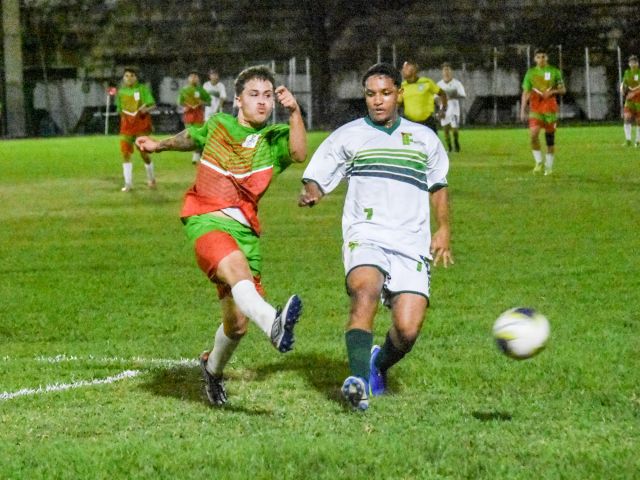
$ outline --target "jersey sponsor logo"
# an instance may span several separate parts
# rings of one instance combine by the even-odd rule
[[[139,91],[135,91],[133,95],[134,100],[137,102],[140,100],[140,93]]]
[[[401,132],[402,140],[403,145],[410,145],[412,142],[412,133]]]
[[[261,135],[259,134],[252,134],[247,136],[242,145],[243,147],[248,148],[255,148],[259,140]]]
[[[551,79],[551,72],[550,72],[546,71],[548,72],[544,72],[544,80],[546,81],[550,81]]]

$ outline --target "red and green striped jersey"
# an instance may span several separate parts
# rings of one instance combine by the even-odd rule
[[[233,207],[240,209],[254,231],[260,235],[260,226],[258,218],[258,202],[267,189],[274,175],[279,173],[291,164],[289,149],[289,126],[282,124],[267,125],[259,130],[240,125],[236,117],[223,113],[218,113],[210,118],[204,126],[188,128],[189,134],[203,151],[196,177],[195,184],[186,192],[181,217],[196,215]]]
[[[147,113],[139,112],[140,108],[144,106],[149,107],[155,105],[155,100],[149,88],[145,84],[137,83],[130,87],[121,86],[118,90],[116,95],[115,102],[117,110],[120,115],[120,133],[127,135],[135,135],[143,133],[149,133],[151,130],[151,116]]]
[[[531,93],[530,98],[530,112],[543,114],[554,113],[558,112],[558,105],[555,95],[545,99],[542,95],[545,91],[555,89],[565,84],[564,83],[561,71],[555,67],[548,65],[544,67],[534,66],[527,71],[523,80],[522,85],[523,90]]]
[[[623,81],[623,86],[631,93],[631,97],[627,100],[635,102],[640,102],[640,68],[635,68],[633,69],[628,69],[624,72]]]

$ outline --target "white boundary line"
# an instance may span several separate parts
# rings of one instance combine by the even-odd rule
[[[137,370],[126,370],[114,376],[107,377],[102,379],[96,379],[85,381],[81,381],[65,384],[57,384],[49,385],[35,389],[26,388],[13,392],[6,392],[0,393],[0,400],[8,400],[22,396],[35,395],[52,392],[61,391],[96,385],[107,384],[113,383],[125,379],[134,377],[139,375],[144,372]]]
[[[33,361],[52,364],[70,362],[86,362],[102,364],[139,364],[152,366],[197,366],[198,360],[185,358],[175,359],[151,358],[135,357],[128,358],[120,357],[96,357],[89,355],[84,357],[64,354],[60,354],[52,357],[40,356],[33,357]],[[98,385],[109,384],[122,380],[135,377],[146,372],[139,370],[126,370],[116,375],[100,379],[82,380],[71,383],[61,384],[57,383],[36,388],[26,388],[11,392],[0,392],[0,401],[9,400],[22,396],[37,395],[51,392],[62,391]],[[15,359],[8,356],[0,357],[0,362],[25,361],[25,359]]]

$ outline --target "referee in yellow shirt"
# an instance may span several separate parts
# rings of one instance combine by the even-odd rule
[[[402,86],[403,91],[399,98],[399,103],[403,104],[404,108],[404,117],[414,122],[422,124],[430,128],[437,133],[437,126],[436,115],[438,119],[442,117],[447,107],[447,97],[445,92],[431,79],[427,77],[418,77],[419,65],[414,61],[408,60],[403,63],[402,72],[403,79]],[[434,116],[435,106],[434,98],[436,94],[440,99],[440,104],[438,113]]]

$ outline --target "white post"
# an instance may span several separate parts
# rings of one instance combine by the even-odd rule
[[[377,62],[375,63],[380,63],[381,61],[381,46],[379,42],[377,45]]]
[[[620,114],[622,119],[624,116],[624,100],[623,93],[621,88],[623,79],[622,69],[622,65],[621,50],[619,46],[617,48],[618,76],[619,81],[618,83],[619,87],[618,90],[619,100]]]
[[[587,116],[588,120],[591,120],[591,100],[590,81],[590,77],[589,54],[589,48],[585,46],[585,92],[586,96]]]
[[[106,92],[107,93],[106,97],[105,118],[105,129],[104,134],[108,136],[109,128],[110,100],[111,96],[108,88]]]
[[[310,60],[307,56],[305,60],[306,74],[306,89],[308,93],[307,112],[307,127],[310,131],[313,125],[312,118],[313,120],[312,113],[312,109],[313,105],[312,101],[313,99],[312,94],[311,77],[311,73]]]
[[[527,50],[526,48],[527,54],[527,68],[528,70],[531,66],[531,46],[529,45],[527,45]]]
[[[397,54],[395,41],[392,45],[392,60],[393,66],[397,68]]]
[[[562,73],[563,67],[562,48],[562,44],[558,45],[558,67]],[[562,119],[563,115],[563,96],[561,95],[559,99],[559,118]]]
[[[493,113],[493,122],[495,126],[498,122],[498,117],[497,94],[497,76],[498,72],[497,55],[497,47],[494,47],[493,56],[494,71],[493,80],[493,94],[494,98]]]
[[[273,73],[275,78],[276,72],[276,64],[275,60],[271,60],[271,70]],[[272,123],[276,123],[276,108],[273,108],[272,113]]]

